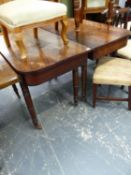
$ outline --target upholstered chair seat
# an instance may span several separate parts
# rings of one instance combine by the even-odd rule
[[[0,19],[1,23],[6,25],[6,27],[10,28],[23,27],[21,26],[32,24],[41,22],[55,18],[66,15],[67,11],[67,9],[65,5],[61,3],[50,2],[39,0],[16,0],[4,4],[0,6]]]
[[[117,55],[123,58],[130,59],[131,61],[131,39],[129,39],[126,46],[122,48],[117,51]]]
[[[126,59],[110,57],[105,57],[101,59],[97,65],[93,75],[93,105],[95,108],[96,100],[96,99],[103,100],[111,100],[128,101],[128,107],[130,111],[131,109],[131,61]],[[119,85],[128,86],[129,91],[128,96],[129,97],[125,99],[106,97],[101,97],[97,96],[97,91],[96,93],[97,87],[97,85]]]
[[[67,44],[66,31],[67,21],[66,23],[67,6],[62,3],[45,1],[41,0],[14,0],[1,5],[0,6],[0,23],[3,29],[4,38],[7,46],[10,47],[10,44],[8,35],[8,31],[12,32],[15,36],[16,40],[16,44],[17,44],[21,52],[21,57],[23,58],[27,58],[26,51],[24,44],[22,40],[22,30],[32,28],[34,29],[34,34],[36,39],[38,37],[37,28],[49,23],[50,22],[56,22],[60,21],[62,24],[62,29],[61,36],[63,40],[64,44]]]

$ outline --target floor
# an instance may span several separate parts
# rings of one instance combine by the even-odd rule
[[[131,112],[128,111],[126,102],[97,102],[97,105],[95,109],[92,108],[92,88],[91,83],[94,64],[90,61],[88,72],[88,94],[86,103],[81,101],[79,102],[78,106],[73,106],[72,93],[72,89],[71,72],[42,85],[30,88],[32,96],[37,112],[39,118],[43,126],[43,130],[38,130],[33,128],[29,115],[24,102],[23,97],[19,100],[14,93],[11,87],[4,89],[0,91],[0,175],[130,175],[131,173]],[[122,90],[118,87],[111,87],[109,88],[102,86],[100,93],[109,93],[109,91],[115,95],[120,94],[123,96],[127,96],[127,89]]]

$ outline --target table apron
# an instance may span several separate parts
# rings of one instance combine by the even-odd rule
[[[21,75],[24,79],[27,85],[30,86],[38,85],[42,83],[50,80],[51,79],[63,74],[79,67],[79,66],[83,66],[85,65],[86,67],[87,63],[87,54],[85,58],[85,55],[82,59],[82,57],[80,57],[76,59],[74,59],[69,62],[69,61],[62,64],[61,64],[54,66],[47,70],[43,69],[43,72],[42,70],[39,72],[34,72],[26,74],[20,75],[21,78]]]
[[[101,47],[95,49],[89,53],[88,54],[88,58],[93,59],[100,59],[102,57],[112,53],[123,47],[127,44],[127,40],[128,38],[126,37],[124,38],[123,38],[119,40],[113,42],[105,45]]]

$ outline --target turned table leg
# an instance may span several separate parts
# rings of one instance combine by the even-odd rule
[[[84,65],[82,65],[81,70],[82,70],[82,74],[81,78],[82,82],[81,85],[82,83],[82,100],[85,101],[86,101],[87,93],[87,64],[86,61]]]
[[[42,127],[39,121],[38,120],[35,110],[32,100],[28,87],[23,77],[21,77],[20,80],[20,84],[24,98],[28,109],[31,116],[32,120],[33,123],[35,128],[40,129],[42,129]]]

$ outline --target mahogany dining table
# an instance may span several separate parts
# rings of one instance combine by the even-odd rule
[[[121,29],[108,25],[86,20],[83,20],[83,22],[80,26],[79,31],[75,31],[75,26],[74,19],[68,19],[68,26],[67,35],[69,39],[69,45],[64,46],[58,35],[60,30],[56,31],[54,25],[42,28],[39,33],[39,41],[35,41],[34,37],[29,37],[31,32],[24,34],[26,35],[25,44],[27,48],[28,57],[27,61],[21,60],[20,55],[14,44],[12,48],[7,49],[4,44],[0,38],[1,46],[1,50],[6,57],[5,59],[10,65],[13,69],[18,75],[27,107],[30,113],[33,123],[36,128],[42,128],[38,120],[37,116],[31,97],[28,86],[33,86],[42,83],[58,76],[69,71],[73,72],[74,101],[77,103],[78,93],[78,67],[81,66],[82,68],[82,96],[86,99],[86,87],[87,83],[86,79],[87,75],[87,59],[89,58],[95,60],[99,59],[103,56],[110,54],[114,52],[118,49],[126,45],[129,34],[128,30]],[[60,27],[60,25],[57,26]]]

